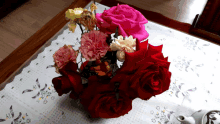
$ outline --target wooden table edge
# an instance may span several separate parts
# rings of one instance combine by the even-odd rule
[[[210,42],[214,43],[218,45],[220,44],[220,36],[218,35],[207,31],[199,28],[191,28],[190,30],[190,34],[198,36],[202,38],[212,40]]]

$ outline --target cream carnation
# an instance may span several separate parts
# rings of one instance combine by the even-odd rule
[[[115,51],[120,50],[118,51],[122,50],[126,50],[124,51],[131,53],[129,52],[134,52],[133,46],[134,48],[136,45],[136,39],[133,39],[132,35],[131,37],[130,35],[127,39],[126,37],[124,40],[122,36],[119,36],[117,40],[116,38],[114,42],[113,40],[110,46],[110,47],[112,51]]]
[[[123,62],[125,59],[125,52],[123,51],[117,51],[116,55],[119,61]]]

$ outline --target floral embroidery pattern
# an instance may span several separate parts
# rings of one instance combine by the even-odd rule
[[[47,100],[49,97],[50,96],[52,97],[51,98],[53,101],[55,98],[56,97],[52,96],[51,95],[53,95],[51,94],[56,92],[53,88],[52,90],[53,85],[51,85],[51,86],[47,88],[47,84],[45,84],[45,85],[42,89],[39,82],[37,78],[36,80],[36,85],[33,86],[33,89],[27,89],[22,92],[22,94],[29,92],[31,92],[35,90],[39,90],[37,94],[36,95],[32,97],[32,99],[36,99],[38,96],[39,98],[37,101],[38,103],[43,100],[44,100],[43,102],[45,105],[48,101]]]
[[[191,71],[195,72],[198,77],[199,77],[199,71],[198,71],[200,67],[202,67],[205,65],[203,63],[195,65],[193,65],[191,64],[192,60],[187,60],[187,58],[185,56],[183,57],[178,56],[176,60],[175,58],[173,61],[175,63],[175,67],[181,71],[184,70],[186,72],[190,72]]]
[[[175,58],[173,61],[175,64],[176,62],[175,67],[178,68],[181,72],[184,67],[186,72],[187,72],[189,67],[192,60],[186,60],[186,57],[185,56],[181,59],[180,55],[179,57],[178,55],[177,60]]]
[[[196,66],[189,68],[196,73],[199,78],[199,73],[198,69],[203,66],[205,65],[203,64],[197,64],[199,65],[194,65]]]
[[[153,116],[155,117],[150,120],[154,123],[161,124],[168,124],[168,123],[170,120],[171,115],[175,112],[171,111],[168,111],[166,107],[165,107],[161,109],[160,106],[158,106],[156,107],[157,111],[155,111],[151,110],[150,113],[150,114],[155,115]],[[171,122],[170,124],[172,124]]]
[[[190,93],[188,92],[193,92],[197,90],[196,86],[195,88],[191,88],[189,89],[183,90],[182,85],[183,87],[184,83],[177,84],[176,81],[177,81],[175,78],[175,82],[172,82],[172,84],[169,89],[169,95],[172,97],[174,93],[176,97],[179,98],[179,94],[183,96],[183,97],[191,102],[191,100],[189,98]]]
[[[212,100],[216,100],[215,101],[220,103],[220,98],[217,96],[215,95],[218,94],[218,87],[219,81],[212,81],[214,82],[210,82],[209,84],[204,87],[204,91],[208,94],[209,98],[214,99]],[[205,99],[204,100],[207,104],[208,100]]]
[[[211,44],[208,43],[200,45],[198,44],[199,42],[199,40],[193,41],[193,39],[188,39],[190,38],[186,37],[186,40],[182,40],[183,43],[184,41],[184,45],[183,46],[187,48],[189,50],[195,50],[193,51],[198,50],[203,50],[204,46],[208,46]]]
[[[66,119],[65,113],[62,111],[62,118],[65,119]]]
[[[50,65],[45,68],[47,69],[53,67],[54,67],[54,65]]]
[[[12,106],[12,104],[10,108],[9,107],[10,113],[8,113],[6,114],[6,118],[4,119],[0,119],[0,123],[3,122],[3,124],[6,120],[10,119],[14,119],[11,121],[11,124],[24,124],[32,122],[31,121],[31,120],[27,113],[26,114],[22,114],[22,111],[21,113],[20,111],[18,116],[15,116]]]
[[[182,46],[187,47],[188,50],[192,50],[190,49],[195,50],[197,46],[197,44],[199,41],[198,40],[194,41],[191,39],[190,41],[188,37],[186,37],[186,41],[184,40],[182,40],[182,42],[186,43]]]

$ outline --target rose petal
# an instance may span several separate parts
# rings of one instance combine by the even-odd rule
[[[115,93],[111,92],[113,93],[101,94],[97,94],[91,102],[91,103],[88,108],[88,110],[90,114],[93,118],[99,117],[104,118],[113,118],[118,117],[122,115],[127,114],[132,108],[132,104],[131,106],[132,100],[127,97],[123,92],[119,92],[120,96],[118,103],[115,96]]]
[[[163,85],[163,91],[165,91],[169,89],[171,78],[170,80],[171,74],[171,72],[168,72],[164,82],[166,83],[163,83],[162,87]]]
[[[105,10],[103,13],[99,14],[97,12],[96,17],[98,25],[97,23],[97,25],[101,31],[106,32],[109,34],[114,33],[117,26],[118,28],[119,26],[119,34],[125,37],[125,36],[129,36],[131,35],[141,41],[147,38],[149,35],[145,29],[145,28],[144,24],[148,23],[147,19],[138,11],[131,7],[127,5],[120,5],[112,7],[108,10]],[[132,29],[134,30],[129,30]]]
[[[80,69],[82,72],[84,68],[85,68],[89,61],[86,61],[82,63],[80,67]]]
[[[83,89],[83,86],[81,80],[81,76],[76,73],[72,72],[74,73],[70,73],[67,75],[69,78],[69,79],[71,82],[73,88],[76,93],[80,93]]]
[[[71,87],[72,87],[70,82],[68,78],[64,76],[59,76],[61,77],[54,78],[53,77],[52,82],[56,91],[58,94],[60,96],[64,94],[66,94],[71,91]]]
[[[154,46],[150,44],[149,43],[148,52],[148,56],[151,55],[159,53],[163,53],[162,52],[163,45],[158,46]]]
[[[78,70],[78,65],[76,63],[72,62],[68,62],[63,68],[59,70],[62,75],[63,73],[63,72],[70,71],[76,72],[77,68]],[[64,74],[64,75],[65,75],[66,74]]]
[[[144,88],[140,88],[136,91],[138,92],[138,97],[139,97],[144,100],[146,100],[150,99],[153,95],[154,94],[150,93],[150,90],[142,89]],[[148,92],[147,93],[147,91],[148,91]]]

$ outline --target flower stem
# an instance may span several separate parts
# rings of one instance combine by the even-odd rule
[[[96,18],[96,10],[94,10],[95,16]],[[96,31],[97,29],[97,25],[95,25]],[[94,4],[95,4],[95,0],[94,0]]]
[[[84,33],[82,27],[80,23],[77,23],[79,26],[82,32],[82,35]]]
[[[81,60],[84,70],[85,68],[85,67],[82,60],[82,52],[81,55]]]

